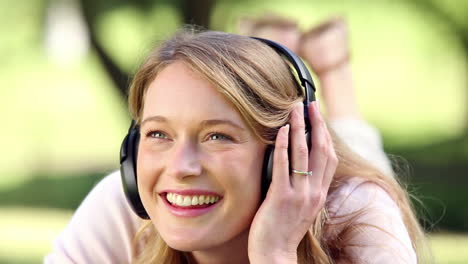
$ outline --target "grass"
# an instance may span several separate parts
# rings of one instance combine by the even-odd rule
[[[15,208],[0,208],[0,232],[2,235],[0,238],[0,263],[13,263],[17,264],[22,263],[41,263],[44,255],[51,250],[51,244],[53,240],[65,226],[72,214],[72,211],[48,209],[26,208],[17,207]]]
[[[433,253],[436,261],[436,263],[442,263],[457,264],[468,263],[468,251],[466,250],[468,247],[468,234],[446,233],[439,233],[431,236],[430,242],[432,246]]]
[[[72,214],[71,210],[46,209],[19,207],[2,207],[0,210],[0,235],[0,263],[20,264],[41,263],[44,255],[51,250],[52,241],[66,225]],[[450,233],[436,233],[430,235],[430,243],[432,247],[436,263],[442,263],[453,264],[468,263],[468,234]]]

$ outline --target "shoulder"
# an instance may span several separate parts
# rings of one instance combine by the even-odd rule
[[[52,252],[45,259],[45,263],[117,263],[128,262],[131,260],[132,244],[132,240],[138,228],[140,221],[128,205],[123,191],[119,172],[114,172],[102,179],[91,191],[83,201],[74,214],[68,225],[54,242]]]
[[[123,191],[122,182],[121,178],[120,171],[116,171],[109,174],[99,181],[96,185],[91,191],[85,199],[100,198],[108,198],[117,199],[118,202],[122,202],[126,199]]]
[[[386,190],[374,183],[356,178],[352,178],[347,181],[340,187],[328,196],[327,207],[330,218],[326,231],[326,236],[330,238],[337,238],[344,242],[343,248],[347,255],[354,259],[358,259],[365,263],[398,263],[416,263],[416,255],[399,207]]]
[[[127,202],[124,194],[119,170],[106,176],[93,188],[80,205],[72,219],[72,223],[75,219],[86,220],[93,220],[94,223],[103,217],[122,217],[125,219],[133,219],[132,211]],[[89,218],[80,219],[82,216],[88,216],[89,213]]]

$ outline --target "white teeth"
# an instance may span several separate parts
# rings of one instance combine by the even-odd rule
[[[205,195],[186,196],[173,193],[166,193],[166,198],[170,203],[175,204],[179,206],[191,206],[195,205],[212,204],[218,201],[219,201],[220,197],[219,196]]]
[[[190,206],[191,204],[191,198],[189,196],[185,196],[183,200],[183,206]]]
[[[182,196],[178,195],[175,196],[177,196],[177,200],[176,198],[175,203],[182,206],[183,204],[183,200]]]
[[[172,193],[166,193],[166,198],[168,201],[172,203]]]
[[[193,196],[191,201],[191,205],[198,205],[198,196]]]

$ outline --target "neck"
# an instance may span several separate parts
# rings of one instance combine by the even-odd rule
[[[195,260],[197,264],[215,264],[221,263],[225,264],[238,263],[249,263],[248,256],[248,238],[249,230],[247,230],[235,237],[231,240],[215,248],[211,248],[206,250],[196,251],[191,252],[192,256]]]

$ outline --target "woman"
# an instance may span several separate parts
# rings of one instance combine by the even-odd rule
[[[329,131],[315,102],[307,108],[311,130],[311,151],[307,147],[302,99],[290,70],[281,57],[265,44],[255,39],[219,32],[194,33],[189,31],[180,33],[150,54],[135,76],[129,95],[130,110],[140,132],[137,167],[139,197],[150,220],[140,221],[128,215],[128,205],[122,205],[122,195],[113,191],[118,178],[112,176],[98,185],[85,200],[60,239],[56,242],[55,251],[45,262],[87,262],[185,263],[417,263],[423,234],[413,214],[406,194],[392,177],[387,177],[373,166],[352,152]],[[265,199],[261,200],[261,180],[263,157],[268,144],[275,144],[272,181]]]

